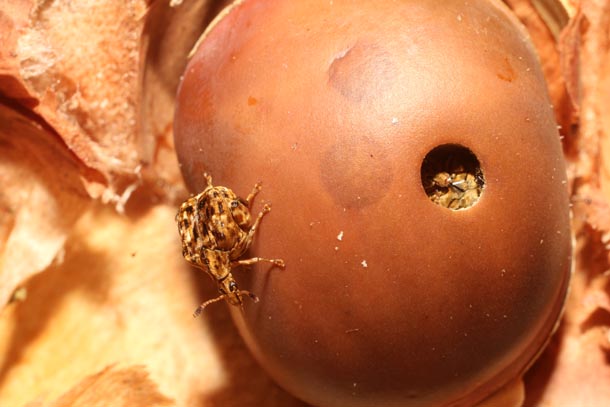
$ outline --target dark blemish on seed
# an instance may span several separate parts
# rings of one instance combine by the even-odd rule
[[[338,52],[328,68],[328,84],[337,90],[344,97],[358,103],[373,100],[380,100],[390,96],[394,87],[394,78],[399,69],[392,54],[376,43],[359,40],[356,44],[345,50]]]

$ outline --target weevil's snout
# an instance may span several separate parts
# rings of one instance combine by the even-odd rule
[[[242,305],[243,307],[243,302],[239,293],[237,292],[235,293],[234,293],[227,295],[227,301],[232,305],[241,307]]]
[[[225,295],[226,300],[232,305],[241,306],[242,302],[239,290],[237,284],[233,278],[234,277],[230,276],[230,275],[220,282],[219,283],[219,290],[221,294]]]
[[[219,283],[219,290],[229,304],[236,306],[243,307],[243,298],[248,297],[255,303],[259,301],[259,298],[255,295],[245,290],[239,290],[238,286],[231,276],[226,278],[226,279]]]

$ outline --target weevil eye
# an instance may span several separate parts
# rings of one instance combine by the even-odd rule
[[[232,209],[233,208],[237,208],[239,204],[239,201],[235,200],[233,201],[232,201],[230,205]]]
[[[229,284],[229,288],[231,292],[235,292],[237,288],[237,284],[233,281],[232,280]]]

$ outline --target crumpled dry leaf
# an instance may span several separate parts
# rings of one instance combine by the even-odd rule
[[[560,34],[561,27],[568,23],[568,13],[559,2],[555,0],[503,0],[526,27],[539,55],[543,71],[554,107],[556,120],[560,127],[560,133],[570,139],[573,135],[573,125],[576,119],[577,102],[573,100],[567,90],[566,79],[561,69],[557,68],[561,66],[561,57],[557,48],[557,44]],[[546,15],[541,15],[539,10],[547,10]]]
[[[82,211],[88,194],[114,204],[120,212],[133,191],[142,185],[142,164],[146,170],[146,182],[157,187],[152,193],[160,199],[174,201],[185,194],[173,148],[171,133],[174,93],[189,50],[202,28],[222,2],[193,1],[171,13],[167,2],[157,1],[148,8],[143,1],[120,2],[112,0],[91,0],[73,4],[67,1],[38,2],[31,0],[4,2],[0,11],[0,104],[2,108],[1,141],[20,147],[2,150],[8,157],[0,163],[4,188],[0,196],[0,207],[5,214],[0,221],[0,257],[0,304],[5,304],[15,288],[33,274],[44,269],[61,250],[67,233]]]
[[[141,54],[142,64],[140,75],[140,88],[137,95],[139,147],[144,165],[144,177],[157,189],[156,194],[172,201],[184,196],[185,192],[174,148],[172,127],[173,121],[174,100],[179,81],[187,62],[187,56],[193,45],[210,20],[230,1],[226,0],[185,1],[178,7],[173,7],[166,1],[156,1],[150,6],[146,15],[142,36]]]
[[[278,389],[251,358],[232,323],[227,309],[221,306],[199,319],[193,319],[192,312],[203,299],[213,296],[217,290],[200,271],[191,269],[182,257],[174,219],[175,207],[165,205],[151,206],[149,191],[139,191],[126,208],[127,216],[119,215],[111,209],[96,205],[80,219],[67,243],[64,260],[32,278],[26,286],[28,293],[27,301],[8,305],[0,319],[0,405],[20,406],[33,401],[41,402],[56,399],[86,375],[101,370],[110,364],[144,365],[164,396],[174,399],[177,406],[299,406],[303,405]],[[109,393],[106,405],[112,405],[113,394]]]
[[[559,36],[559,40],[557,46],[560,56],[560,70],[565,81],[566,89],[567,93],[572,104],[572,111],[565,113],[571,115],[573,125],[577,124],[580,112],[581,95],[582,91],[580,76],[580,48],[582,40],[582,34],[586,29],[588,22],[582,13],[580,7],[574,11],[571,19],[567,23]],[[569,146],[573,144],[573,136],[565,141],[566,146],[565,150],[568,150]],[[572,129],[573,134],[577,129]]]
[[[0,16],[0,34],[3,49],[0,55],[0,93],[17,103],[32,109],[39,119],[55,131],[60,138],[89,171],[81,174],[90,195],[121,203],[122,194],[138,181],[141,164],[135,137],[136,119],[135,96],[138,83],[139,38],[146,6],[145,0],[121,2],[110,0],[90,0],[75,2],[66,0],[48,1],[21,0],[10,2],[4,1]]]
[[[5,214],[0,222],[0,256],[0,304],[5,304],[14,289],[32,275],[46,268],[61,251],[66,235],[82,212],[90,196],[100,196],[121,206],[138,183],[140,161],[135,144],[135,93],[137,82],[138,33],[143,23],[138,19],[145,9],[144,1],[133,1],[127,5],[105,0],[81,2],[20,0],[3,2],[0,11],[0,89],[2,112],[0,120],[3,159],[0,163],[2,167],[3,190],[0,196],[0,206]]]
[[[76,407],[108,407],[108,395],[112,395],[112,405],[116,407],[152,407],[171,406],[175,405],[172,400],[159,393],[155,384],[148,379],[148,374],[143,366],[136,366],[120,369],[110,366],[97,373],[87,377],[59,398],[46,406],[51,407],[63,407],[67,406]],[[42,407],[44,403],[32,402],[26,407]]]
[[[526,406],[600,406],[610,404],[610,388],[606,385],[610,380],[610,281],[608,277],[610,261],[610,190],[608,181],[610,150],[610,107],[610,43],[607,36],[607,29],[610,25],[610,3],[604,0],[583,0],[561,36],[558,45],[561,64],[554,68],[566,78],[567,91],[578,104],[578,126],[573,136],[565,141],[572,192],[573,212],[573,228],[576,238],[574,275],[564,317],[559,331],[540,359],[526,376],[527,394]]]
[[[33,119],[4,105],[0,104],[0,203],[0,305],[5,306],[14,290],[25,280],[48,267],[56,256],[63,248],[63,244],[74,223],[84,210],[89,200],[80,180],[78,161],[60,146],[51,130],[40,125]]]

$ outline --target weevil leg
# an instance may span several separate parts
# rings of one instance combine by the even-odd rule
[[[271,208],[269,204],[265,204],[262,211],[258,215],[254,223],[250,228],[248,232],[235,246],[232,252],[232,258],[237,258],[241,256],[248,248],[251,244],[254,238],[256,232],[264,215],[270,212]]]
[[[195,318],[199,316],[202,312],[204,308],[211,304],[225,299],[226,295],[223,294],[216,298],[208,300],[204,302],[194,311],[193,316]]]
[[[231,266],[235,266],[250,265],[260,262],[267,262],[272,263],[277,266],[282,268],[285,267],[285,262],[281,259],[270,259],[258,257],[248,259],[235,261],[231,263]]]
[[[271,208],[270,204],[265,204],[263,207],[262,211],[257,215],[257,218],[250,229],[248,235],[252,235],[253,236],[261,221],[264,215],[270,212]]]
[[[262,188],[262,184],[259,180],[254,186],[253,189],[250,193],[245,199],[248,209],[251,209],[252,204],[254,199],[259,192],[260,192]]]
[[[212,187],[212,177],[209,173],[205,172],[203,175],[206,180],[207,184],[208,187]]]

